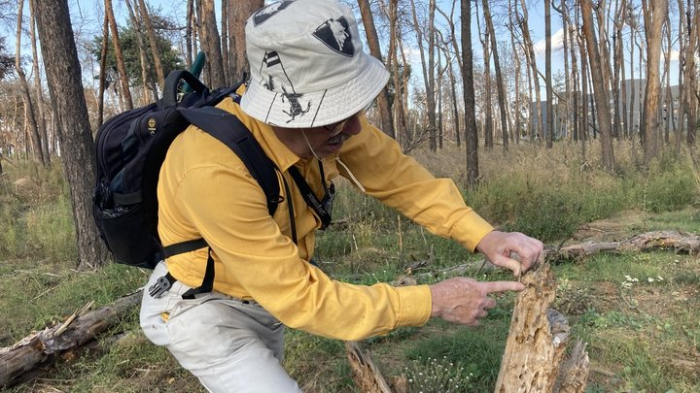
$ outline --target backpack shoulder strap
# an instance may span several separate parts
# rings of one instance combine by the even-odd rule
[[[179,109],[181,113],[186,120],[214,137],[226,145],[238,155],[252,175],[257,181],[266,195],[268,210],[271,216],[276,211],[279,201],[280,189],[276,172],[277,168],[270,158],[266,155],[252,134],[237,117],[221,109],[213,107],[203,107],[195,109]]]

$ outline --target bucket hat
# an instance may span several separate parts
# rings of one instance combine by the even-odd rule
[[[245,30],[247,55],[251,70],[251,77],[246,91],[241,100],[241,108],[247,114],[267,124],[291,128],[305,128],[322,126],[342,121],[367,107],[381,91],[389,79],[389,74],[382,62],[364,52],[354,14],[350,8],[334,0],[290,0],[271,4],[257,11],[248,19]]]

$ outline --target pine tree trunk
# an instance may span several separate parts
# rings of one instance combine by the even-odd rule
[[[39,116],[37,123],[40,135],[41,147],[45,162],[48,166],[50,163],[50,157],[48,136],[46,120],[46,111],[44,105],[44,97],[41,79],[41,74],[39,66],[39,62],[37,49],[36,26],[36,15],[35,17],[36,0],[30,0],[29,4],[30,6],[31,20],[31,29],[30,29],[32,49],[34,84],[34,88],[37,99],[38,114]]]
[[[222,87],[226,85],[223,67],[219,32],[218,31],[214,9],[214,0],[199,0],[201,3],[199,8],[201,12],[200,17],[201,24],[200,29],[200,38],[203,49],[207,56],[207,64],[206,68],[209,72],[210,88],[214,89]]]
[[[554,133],[554,116],[553,99],[552,70],[551,59],[552,51],[551,16],[551,0],[544,0],[545,14],[545,39],[546,43],[545,58],[546,94],[546,127],[547,131],[546,140],[546,147],[551,149],[553,147]]]
[[[500,61],[498,51],[496,34],[492,19],[488,0],[482,0],[485,23],[488,31],[491,45],[491,52],[493,57],[496,76],[496,78],[501,124],[501,131],[504,151],[508,150],[509,141],[508,134],[507,108],[505,86],[500,65]]]
[[[482,46],[484,63],[483,76],[484,95],[485,99],[483,103],[484,117],[484,148],[489,151],[493,149],[494,142],[493,121],[493,105],[491,81],[491,69],[490,65],[491,53],[491,47],[488,30],[482,34],[482,32],[478,17],[476,21],[477,27],[477,31]],[[477,16],[478,14],[478,3],[474,3],[477,8]]]
[[[164,88],[164,84],[165,78],[157,37],[150,17],[149,12],[144,0],[138,0],[139,6],[140,14],[146,26],[146,29],[153,58],[154,64],[159,86],[161,90]],[[153,93],[157,95],[157,91]]]
[[[473,57],[471,41],[471,0],[461,0],[461,13],[462,17],[461,30],[463,75],[463,89],[465,108],[466,149],[467,171],[467,186],[475,185],[478,181],[479,177],[478,154],[478,137],[476,125],[475,108],[474,82],[473,75]]]
[[[642,0],[645,24],[645,33],[647,45],[646,84],[642,128],[645,136],[644,153],[645,162],[648,166],[652,158],[656,157],[658,148],[657,143],[657,138],[660,132],[658,111],[660,98],[660,69],[659,62],[661,49],[662,27],[668,11],[668,0]]]
[[[117,62],[117,67],[121,83],[122,93],[122,97],[126,106],[126,109],[133,109],[133,102],[129,88],[129,78],[127,73],[122,50],[119,38],[117,23],[113,13],[112,0],[105,0],[105,11],[110,25],[112,36],[112,41]]]
[[[358,0],[358,2],[370,52],[370,54],[376,58],[383,63],[379,41],[370,5],[368,0]],[[382,131],[394,139],[396,138],[391,111],[391,107],[389,97],[388,84],[382,91],[377,98],[377,102],[381,120],[381,127]]]
[[[435,85],[434,68],[434,37],[433,28],[435,8],[435,0],[429,0],[429,11],[428,32],[423,32],[418,20],[415,1],[411,0],[411,9],[421,60],[424,83],[427,103],[428,127],[430,138],[430,147],[431,151],[437,151],[436,130],[435,105],[434,89]],[[428,36],[428,60],[426,60],[424,44],[424,40],[426,33]]]
[[[103,37],[101,45],[100,63],[99,82],[99,91],[98,108],[97,125],[98,129],[103,123],[104,119],[104,95],[106,87],[106,63],[108,50],[109,30],[109,20],[105,15],[103,23]]]
[[[106,249],[100,240],[98,232],[93,222],[91,201],[95,172],[93,142],[83,88],[81,70],[72,29],[67,0],[39,1],[36,8],[39,34],[51,97],[60,120],[60,126],[57,131],[60,139],[64,172],[69,184],[79,259],[78,267],[82,269],[101,265],[107,261]]]
[[[600,132],[603,160],[603,166],[609,170],[615,169],[615,162],[613,148],[611,137],[611,123],[609,107],[608,92],[604,82],[603,78],[592,78],[594,87],[594,96],[596,103],[596,112]],[[592,10],[591,0],[579,0],[581,7],[583,23],[583,32],[591,66],[592,69],[601,70],[602,67],[596,35],[593,29]]]
[[[25,114],[27,117],[27,125],[29,128],[29,132],[34,159],[39,161],[42,165],[47,166],[41,146],[41,140],[34,111],[34,107],[29,88],[21,63],[21,40],[24,0],[18,0],[18,7],[17,25],[16,36],[16,46],[15,69],[18,75],[21,87],[21,92],[25,107]]]
[[[249,65],[245,53],[245,28],[246,22],[251,14],[264,6],[264,0],[251,0],[245,1],[233,0],[229,0],[229,6],[228,14],[229,18],[228,25],[229,31],[228,35],[229,41],[229,55],[231,58],[229,61],[230,71],[232,78],[231,83],[243,80],[244,74],[249,74]]]
[[[131,4],[131,0],[125,0],[126,5],[133,25],[137,34],[137,45],[138,47],[141,70],[142,88],[143,92],[140,105],[146,105],[147,101],[148,83],[150,76],[148,70],[152,67],[148,62],[145,52],[145,44],[143,38],[143,33],[141,23],[139,18],[137,18],[138,9],[135,11]],[[158,98],[156,89],[153,89],[153,101],[157,101]]]

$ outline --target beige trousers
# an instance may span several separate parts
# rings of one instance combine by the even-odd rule
[[[155,269],[144,291],[140,316],[140,324],[145,334],[154,344],[166,347],[175,357],[182,366],[196,376],[205,388],[211,392],[274,393],[301,392],[296,382],[282,368],[284,327],[280,322],[255,302],[247,302],[216,292],[197,295],[193,300],[183,300],[181,295],[191,288],[179,282],[175,282],[170,290],[157,299],[148,295],[148,288],[160,277],[168,273],[165,265],[162,261]]]

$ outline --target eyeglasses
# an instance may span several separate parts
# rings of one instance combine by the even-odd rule
[[[321,127],[329,133],[329,137],[333,137],[338,135],[343,132],[349,121],[360,116],[364,114],[366,110],[363,109],[359,112],[339,122],[332,124],[323,126]]]
[[[343,132],[347,124],[352,118],[356,116],[357,115],[353,115],[353,116],[339,122],[332,124],[323,126],[323,129],[327,131],[329,133],[329,137],[333,137],[338,135]]]

